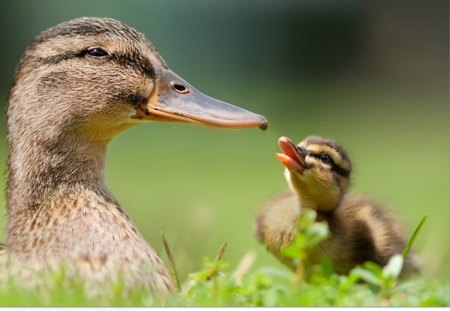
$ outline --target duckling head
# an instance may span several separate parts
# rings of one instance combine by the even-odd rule
[[[316,136],[309,136],[297,145],[288,138],[289,137],[279,137],[278,144],[282,152],[275,155],[285,167],[285,176],[292,191],[297,194],[300,198],[302,206],[321,211],[332,211],[338,204],[342,196],[346,191],[349,185],[349,181],[351,170],[351,162],[345,150],[333,140]]]
[[[253,127],[267,128],[267,122],[264,117],[207,96],[201,93],[172,71],[151,43],[142,34],[118,21],[106,18],[79,18],[58,25],[45,31],[36,37],[23,56],[17,68],[9,98],[8,124],[13,127],[26,128],[27,133],[32,133],[35,139],[56,139],[62,135],[68,137],[73,136],[92,141],[107,141],[123,130],[146,121],[172,121],[196,123],[213,126],[238,128]]]

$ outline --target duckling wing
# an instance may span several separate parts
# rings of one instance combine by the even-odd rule
[[[263,207],[256,217],[254,225],[254,230],[256,238],[263,244],[266,245],[266,248],[283,262],[285,262],[284,258],[281,253],[282,248],[291,243],[297,232],[297,224],[300,213],[300,210],[298,198],[293,194],[289,192],[268,203],[267,205]]]
[[[335,266],[336,271],[342,273],[347,273],[350,269],[359,264],[369,261],[376,263],[381,266],[386,265],[392,256],[396,254],[401,254],[406,244],[406,240],[398,220],[393,217],[381,204],[369,198],[359,195],[348,194],[344,196],[340,204],[328,221],[330,232],[330,237],[322,243],[321,248],[325,254],[331,258]],[[406,258],[405,263],[404,270],[413,271],[418,269],[417,260],[412,260],[413,253]]]

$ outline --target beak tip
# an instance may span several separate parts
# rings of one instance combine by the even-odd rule
[[[261,123],[259,127],[260,129],[264,131],[268,129],[268,125],[267,121],[262,123]]]
[[[260,119],[261,121],[259,126],[259,130],[260,129],[264,131],[268,129],[268,123],[267,119],[261,116],[260,115]]]

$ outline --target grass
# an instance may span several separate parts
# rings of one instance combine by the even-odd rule
[[[350,306],[449,306],[448,283],[431,281],[417,278],[402,282],[398,280],[403,262],[403,256],[399,254],[392,257],[389,263],[383,268],[369,262],[355,268],[347,275],[336,275],[325,260],[311,267],[312,273],[306,278],[303,273],[303,269],[297,269],[293,274],[277,268],[262,268],[255,272],[247,273],[254,260],[254,253],[247,253],[232,273],[229,272],[229,264],[223,260],[226,250],[226,242],[220,248],[214,259],[204,258],[201,271],[190,274],[186,281],[178,289],[178,293],[164,298],[152,296],[145,288],[126,289],[120,281],[112,284],[99,284],[101,291],[93,296],[84,290],[83,281],[67,277],[62,269],[58,268],[43,276],[45,280],[44,286],[25,289],[12,279],[0,287],[0,305],[5,306],[159,306]],[[299,223],[300,231],[293,244],[285,248],[284,254],[297,261],[298,267],[303,267],[301,263],[307,256],[308,250],[327,237],[328,231],[324,223],[313,223],[314,212],[303,213]],[[418,231],[417,229],[410,241],[414,241]],[[177,275],[175,264],[173,265],[174,275]],[[165,242],[168,255],[171,251]],[[416,229],[422,228],[423,220]]]
[[[424,216],[417,227],[416,228],[408,242],[405,248],[402,253],[402,257],[406,257],[410,250],[411,250],[412,246],[417,238],[427,219],[427,216]]]
[[[190,276],[190,286],[188,290],[171,296],[164,300],[157,300],[146,290],[137,288],[132,291],[125,291],[120,283],[101,287],[102,295],[94,297],[84,294],[82,282],[58,279],[57,275],[49,276],[46,281],[46,286],[38,289],[24,289],[19,285],[11,283],[2,286],[0,290],[0,305],[5,306],[445,306],[449,306],[448,283],[418,279],[398,283],[393,279],[372,273],[370,267],[360,267],[347,276],[340,276],[322,271],[315,273],[311,281],[293,285],[291,274],[277,268],[262,268],[245,276],[238,282],[227,267],[227,263],[205,259],[203,270]],[[212,279],[206,280],[203,276],[212,274],[216,276]],[[359,280],[363,280],[368,283],[360,283]],[[385,284],[393,284],[388,287]]]
[[[197,285],[188,292],[171,297],[164,301],[156,303],[154,298],[146,291],[137,289],[126,294],[119,292],[120,286],[104,288],[102,297],[90,298],[82,294],[82,287],[72,285],[68,288],[49,285],[45,288],[46,293],[35,291],[28,291],[12,286],[8,290],[1,291],[0,302],[2,306],[449,306],[448,286],[439,283],[414,281],[403,283],[388,291],[382,291],[379,287],[357,283],[358,275],[354,274],[348,277],[331,275],[326,281],[316,281],[312,283],[303,283],[295,287],[289,284],[289,276],[283,274],[277,269],[271,270],[267,269],[249,275],[239,284],[227,274],[218,276],[216,280]]]
[[[155,301],[145,290],[124,291],[119,284],[104,287],[104,296],[93,299],[83,295],[81,281],[64,280],[60,275],[49,276],[45,288],[30,290],[21,289],[20,284],[0,284],[0,305],[94,305],[255,305],[416,305],[448,305],[450,261],[449,254],[449,144],[448,103],[438,96],[416,96],[408,91],[389,94],[353,88],[347,93],[325,86],[299,87],[301,80],[283,85],[249,84],[238,95],[220,86],[202,86],[212,95],[239,104],[269,117],[270,129],[265,133],[256,130],[226,131],[179,124],[150,124],[132,129],[118,136],[109,146],[106,179],[111,189],[145,237],[169,265],[160,236],[162,230],[167,240],[183,291],[164,302]],[[424,215],[428,215],[427,223],[414,238],[414,249],[423,257],[423,275],[386,289],[380,271],[368,265],[347,276],[335,276],[323,264],[309,281],[293,284],[294,275],[284,267],[255,240],[252,230],[253,218],[264,203],[286,189],[280,165],[273,156],[277,149],[276,141],[279,136],[286,135],[297,141],[310,134],[318,134],[334,138],[348,149],[354,163],[353,190],[372,196],[385,203],[394,215],[404,223],[406,231],[411,233]],[[214,257],[223,241],[227,241],[227,249],[219,262]],[[214,266],[216,276],[208,281],[201,281],[199,273],[209,273]],[[4,141],[0,146],[0,162],[5,164],[6,154]],[[369,283],[361,284],[356,280],[371,275],[366,270],[375,275]],[[5,208],[5,198],[0,195],[0,207]],[[242,261],[250,266],[240,273]],[[195,284],[188,292],[185,285],[190,282]],[[7,217],[0,217],[0,225],[5,225]],[[0,187],[4,189],[5,177],[0,182]],[[0,241],[5,238],[4,230],[0,235]]]

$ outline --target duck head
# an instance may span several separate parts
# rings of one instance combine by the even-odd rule
[[[142,34],[118,21],[106,18],[79,18],[61,24],[49,29],[38,35],[26,51],[18,66],[9,99],[8,118],[10,124],[22,125],[39,140],[39,138],[54,138],[66,135],[94,141],[107,141],[122,131],[134,125],[149,121],[168,121],[187,122],[219,127],[240,128],[258,127],[262,129],[268,128],[266,118],[246,110],[209,97],[201,93],[171,70],[152,44]]]
[[[337,206],[343,194],[347,191],[351,169],[351,162],[345,150],[333,140],[316,136],[311,136],[307,137],[297,145],[292,140],[284,136],[279,138],[278,143],[282,153],[275,154],[279,160],[285,167],[285,177],[292,191],[298,195],[301,199],[302,205],[309,208],[322,211],[331,211]]]

